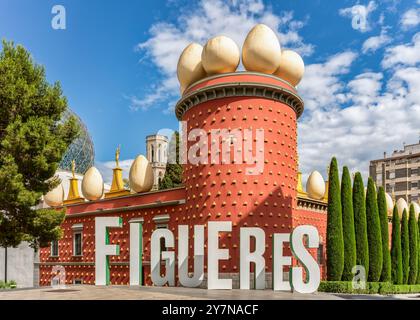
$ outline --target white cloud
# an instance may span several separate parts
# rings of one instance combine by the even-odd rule
[[[401,148],[403,142],[411,143],[417,139],[419,131],[420,115],[420,74],[419,59],[413,59],[410,53],[405,61],[399,54],[397,60],[389,60],[389,54],[403,51],[417,47],[418,37],[414,37],[411,43],[404,45],[404,50],[399,46],[390,47],[385,54],[387,65],[395,66],[390,70],[390,77],[386,77],[380,72],[365,72],[356,76],[346,85],[340,81],[341,74],[337,72],[338,68],[331,68],[331,61],[337,61],[337,57],[346,53],[330,57],[322,64],[308,66],[309,78],[305,75],[302,85],[299,90],[306,104],[313,107],[305,109],[304,116],[299,122],[299,145],[301,168],[305,179],[312,170],[318,170],[325,175],[327,166],[332,156],[336,155],[340,166],[347,165],[353,171],[361,171],[366,179],[368,175],[369,160],[380,158],[384,151],[391,151]],[[328,98],[321,101],[317,94],[325,94],[325,88],[316,89],[317,93],[312,92],[311,86],[305,82],[315,80],[322,86],[332,84],[332,91]],[[342,64],[346,67],[344,72],[348,72],[352,63]],[[346,59],[347,62],[355,60]]]
[[[115,167],[115,161],[108,161],[104,162],[96,162],[95,165],[102,175],[104,180],[104,183],[111,185],[112,181],[113,173],[112,169]],[[130,168],[132,163],[133,163],[134,159],[127,159],[125,160],[120,160],[119,162],[119,166],[123,169],[122,174],[123,174],[123,178],[128,178]]]
[[[403,28],[404,29],[408,29],[414,27],[415,27],[420,24],[420,9],[414,9],[414,8],[405,12],[402,17],[400,22]]]
[[[375,1],[370,1],[367,6],[363,5],[357,4],[351,7],[345,8],[339,10],[339,14],[344,17],[348,17],[352,19],[352,25],[353,29],[358,30],[361,32],[365,32],[371,30],[371,26],[369,22],[369,16],[377,7]]]
[[[387,48],[384,57],[382,61],[382,66],[385,68],[390,68],[394,66],[399,64],[403,65],[412,66],[419,62],[420,62],[420,32],[415,34],[412,40],[412,43],[399,45],[397,46]]]
[[[260,23],[266,24],[276,31],[282,46],[294,49],[304,56],[312,54],[314,47],[310,44],[305,43],[298,32],[307,22],[294,20],[293,12],[283,12],[279,14],[273,13],[270,8],[266,6],[262,0],[238,0],[227,3],[221,0],[201,0],[196,7],[182,15],[175,23],[159,22],[153,25],[149,30],[150,38],[137,46],[138,50],[148,59],[154,64],[161,74],[163,80],[158,84],[152,85],[147,92],[139,97],[135,96],[130,97],[131,108],[144,110],[162,101],[174,100],[178,97],[179,87],[176,75],[177,61],[183,49],[191,42],[197,42],[204,45],[209,38],[221,34],[230,37],[241,47],[244,40],[249,31],[255,24]]]
[[[333,104],[337,105],[343,101],[344,97],[341,93],[344,85],[339,76],[348,72],[350,66],[357,56],[353,51],[347,51],[333,56],[328,59],[328,61],[322,64],[316,64],[308,65],[305,69],[305,74],[302,81],[299,85],[299,91],[305,99],[305,109],[308,110],[321,109],[329,106]]]
[[[347,85],[349,92],[347,95],[347,99],[352,101],[355,105],[362,106],[368,106],[374,103],[376,98],[380,92],[382,87],[382,83],[381,81],[383,77],[382,73],[367,72],[357,76],[351,81]]]
[[[369,52],[374,52],[380,48],[390,43],[391,42],[391,38],[387,35],[385,30],[383,28],[380,35],[371,37],[364,41],[363,45],[362,46],[362,52],[365,54]]]

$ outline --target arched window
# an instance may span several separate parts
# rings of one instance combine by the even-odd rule
[[[154,147],[152,143],[151,148],[151,162],[154,162]]]

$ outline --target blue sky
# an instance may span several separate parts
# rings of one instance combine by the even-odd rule
[[[301,168],[305,176],[312,170],[317,169],[323,174],[331,156],[336,154],[341,165],[347,164],[353,170],[361,170],[366,176],[369,159],[381,157],[383,151],[391,152],[406,143],[417,142],[420,132],[420,41],[420,3],[415,0],[355,1],[298,0],[282,1],[243,0],[229,1],[211,0],[193,1],[116,1],[82,0],[60,1],[0,0],[0,37],[21,44],[29,50],[38,63],[45,65],[49,82],[60,81],[70,106],[85,122],[94,141],[97,165],[108,179],[116,145],[122,144],[121,159],[126,159],[127,166],[136,155],[145,152],[145,136],[164,128],[176,129],[178,125],[172,109],[179,97],[179,88],[176,79],[176,65],[179,54],[188,43],[195,41],[204,45],[207,39],[220,34],[228,35],[241,47],[244,37],[255,23],[266,23],[278,33],[282,47],[294,49],[303,55],[307,71],[298,89],[307,106],[299,125],[299,147]],[[66,30],[55,30],[51,27],[52,7],[59,4],[66,8]],[[355,13],[366,22],[361,28],[352,23]]]

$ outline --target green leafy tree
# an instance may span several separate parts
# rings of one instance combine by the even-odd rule
[[[59,239],[63,236],[63,231],[60,226],[64,219],[65,215],[64,209],[59,211],[47,209],[40,209],[37,213],[37,215],[31,225],[30,236],[26,239],[33,242],[33,246],[37,248],[41,247],[45,247],[49,245],[51,241]]]
[[[409,269],[408,284],[416,284],[418,271],[418,231],[414,208],[412,203],[409,210],[410,211],[409,216],[408,226],[409,230]]]
[[[339,176],[337,160],[333,157],[330,164],[329,177],[328,203],[327,222],[327,279],[330,281],[340,281],[341,279],[344,267],[344,245],[342,223],[342,212]]]
[[[3,41],[0,56],[0,210],[0,245],[4,247],[16,246],[23,240],[29,241],[34,248],[57,238],[62,234],[58,230],[64,216],[63,212],[52,210],[38,210],[34,209],[43,195],[58,185],[60,181],[53,177],[63,156],[69,145],[77,136],[79,128],[74,117],[64,122],[60,120],[67,107],[67,102],[62,93],[59,83],[51,85],[46,81],[44,68],[33,61],[29,53],[21,46],[16,46],[11,42]]]
[[[378,208],[380,220],[381,227],[382,247],[382,254],[383,258],[382,273],[379,281],[386,282],[391,281],[391,260],[389,246],[389,235],[388,218],[386,197],[384,188],[381,185],[379,188],[377,202],[378,200]]]
[[[168,152],[168,163],[167,163],[164,177],[159,181],[159,190],[168,189],[178,187],[182,185],[182,179],[183,169],[181,164],[179,164],[179,133],[175,132],[172,136],[169,143]]]
[[[391,247],[391,272],[392,282],[395,284],[403,284],[403,273],[402,256],[401,239],[401,235],[400,231],[401,225],[397,207],[394,205],[392,220],[392,237],[391,242],[392,240]]]
[[[344,249],[344,268],[342,278],[343,281],[351,281],[353,277],[352,269],[356,264],[356,240],[355,236],[354,215],[353,209],[352,190],[351,180],[350,175],[348,168],[344,165],[343,170],[341,184],[341,197],[342,211],[343,227]]]
[[[401,224],[401,242],[402,256],[403,278],[403,284],[407,284],[408,282],[409,270],[409,254],[410,256],[409,247],[409,230],[408,225],[407,212],[405,208],[402,215]]]
[[[353,206],[355,223],[356,245],[356,264],[361,265],[365,268],[366,274],[368,274],[369,268],[369,252],[367,231],[366,218],[366,209],[364,187],[363,181],[360,171],[355,174],[353,185]]]
[[[366,199],[366,218],[368,235],[369,257],[369,266],[368,281],[376,282],[380,279],[382,271],[383,258],[382,253],[382,249],[381,228],[375,187],[373,179],[369,176],[368,181]]]

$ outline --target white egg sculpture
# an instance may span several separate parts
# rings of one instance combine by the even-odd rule
[[[104,191],[104,184],[102,176],[96,167],[90,167],[84,175],[81,186],[83,196],[88,200],[92,201],[101,199],[103,195]]]
[[[280,64],[278,68],[273,74],[287,81],[295,87],[301,80],[303,76],[305,68],[304,63],[300,55],[294,51],[290,50],[283,50],[281,55]]]
[[[244,42],[242,50],[242,61],[246,70],[270,74],[274,73],[279,67],[281,59],[281,49],[279,41],[274,31],[264,24],[255,25],[248,34]]]
[[[407,217],[408,217],[409,211],[407,203],[404,198],[399,198],[396,204],[398,212],[400,218],[402,218],[403,213],[404,209],[405,209],[407,213]]]
[[[136,192],[145,192],[150,191],[153,186],[154,180],[153,172],[152,167],[147,159],[143,155],[139,155],[134,161],[131,166],[129,174],[129,180],[131,189]]]
[[[239,64],[240,60],[240,52],[238,47],[236,43],[231,39],[225,36],[217,36],[210,39],[205,45],[202,52],[202,64],[204,69],[208,75],[227,73],[231,72],[235,72]]]
[[[317,171],[313,171],[308,178],[306,185],[306,191],[308,194],[310,198],[314,199],[319,200],[323,198],[325,194],[325,182],[321,174]]]
[[[44,200],[47,205],[51,207],[57,207],[62,205],[64,200],[64,189],[61,183],[58,186],[51,190],[46,194],[44,196]]]
[[[412,206],[413,204],[416,220],[418,217],[420,212],[420,208],[419,204],[415,202],[411,202]]]
[[[392,216],[393,212],[394,204],[391,196],[387,193],[385,193],[386,202],[387,208],[387,212],[388,216]]]
[[[177,73],[178,79],[182,88],[186,88],[193,83],[205,77],[206,73],[203,67],[201,58],[203,47],[196,43],[192,43],[186,47],[182,53],[178,61],[177,69]]]

